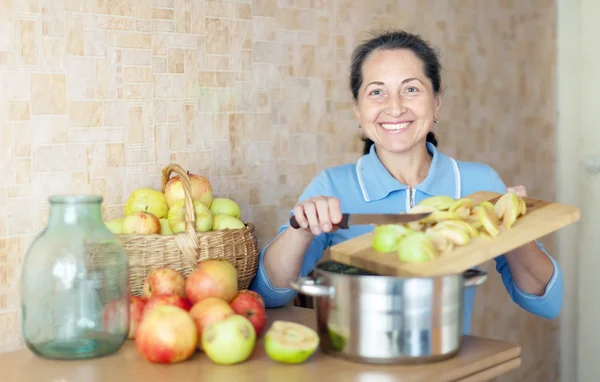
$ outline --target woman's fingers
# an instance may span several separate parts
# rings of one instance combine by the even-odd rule
[[[314,235],[318,235],[322,232],[333,232],[338,228],[334,226],[341,222],[342,216],[339,199],[332,197],[318,196],[304,201],[295,206],[293,212],[297,222],[303,229],[309,229]]]
[[[521,185],[517,185],[517,186],[508,187],[506,191],[511,193],[515,193],[517,195],[521,197],[527,197],[527,191],[525,187]]]

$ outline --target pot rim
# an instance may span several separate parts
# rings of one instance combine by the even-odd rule
[[[435,279],[454,278],[459,277],[463,278],[468,277],[474,277],[476,274],[481,275],[487,272],[480,270],[476,267],[457,273],[450,273],[442,275],[432,276],[408,276],[404,277],[400,276],[393,276],[379,275],[371,272],[371,274],[351,274],[341,273],[323,269],[322,266],[328,263],[335,263],[354,268],[359,269],[361,268],[346,265],[346,264],[335,261],[335,260],[328,259],[326,260],[322,260],[316,263],[313,267],[313,272],[316,273],[318,272],[322,274],[333,275],[337,277],[359,277],[368,279],[387,280],[396,280],[400,279],[405,280],[416,280]],[[370,272],[365,270],[364,270],[366,272]]]

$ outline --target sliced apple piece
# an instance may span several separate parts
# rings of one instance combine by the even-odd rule
[[[473,207],[474,206],[474,202],[472,199],[468,198],[462,198],[457,200],[453,203],[453,204],[449,209],[450,212],[455,212],[462,208],[466,208],[465,207],[469,209]]]
[[[482,225],[491,237],[495,237],[500,233],[499,228],[500,223],[498,217],[493,209],[486,205],[481,205],[478,211],[479,219]]]
[[[435,196],[424,199],[417,205],[427,206],[431,206],[435,208],[440,211],[446,211],[454,204],[456,200],[449,196]]]
[[[428,216],[420,220],[421,223],[426,224],[435,224],[443,221],[450,220],[459,220],[460,218],[456,213],[447,211],[435,211]]]
[[[397,249],[397,253],[400,260],[409,263],[419,263],[428,261],[433,259],[439,255],[438,251],[432,240],[423,232],[413,232],[401,238]]]
[[[526,202],[524,199],[521,199],[521,202],[520,215],[525,215],[527,211],[527,207]]]
[[[435,228],[452,228],[461,229],[468,233],[470,237],[477,237],[478,235],[478,231],[472,226],[467,222],[460,220],[449,220],[438,223]]]
[[[427,236],[431,239],[441,256],[442,255],[451,252],[454,247],[454,243],[446,236],[430,228],[425,231]]]
[[[501,198],[505,198],[505,207],[503,215],[503,224],[507,229],[511,228],[517,219],[521,210],[522,206],[521,202],[522,200],[519,196],[513,193],[505,193]]]

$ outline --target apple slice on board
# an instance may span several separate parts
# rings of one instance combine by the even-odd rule
[[[527,211],[509,226],[508,230],[500,221],[491,223],[501,231],[495,236],[490,235],[486,232],[484,227],[479,228],[477,236],[469,239],[468,243],[459,246],[454,245],[452,249],[444,252],[430,260],[418,263],[409,263],[401,260],[396,252],[382,253],[373,248],[373,232],[362,235],[330,247],[330,258],[335,261],[382,275],[406,277],[429,277],[448,274],[461,273],[468,269],[486,262],[511,250],[556,231],[579,220],[580,212],[578,208],[568,205],[543,201],[530,198],[523,198],[526,206],[520,205],[520,211]],[[485,213],[494,211],[493,207],[503,194],[488,192],[478,192],[465,197],[471,199],[474,203],[484,205],[486,209]],[[436,240],[442,240],[437,235]]]

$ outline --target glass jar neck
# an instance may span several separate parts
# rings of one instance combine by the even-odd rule
[[[53,196],[49,198],[50,204],[50,212],[49,216],[48,227],[69,226],[87,224],[103,224],[101,209],[102,197],[98,196]]]

